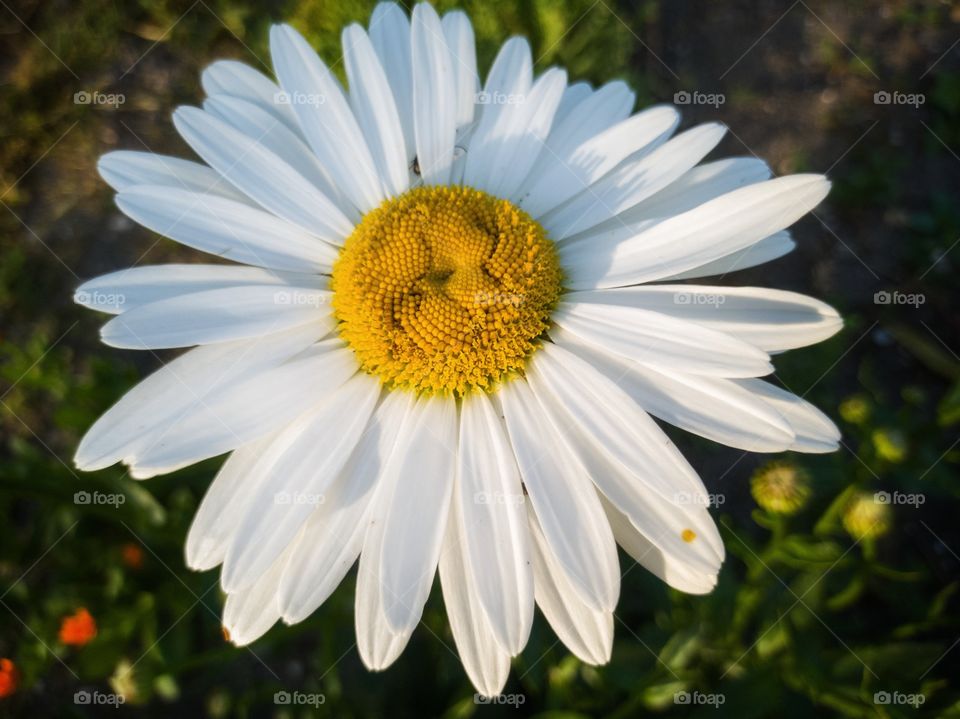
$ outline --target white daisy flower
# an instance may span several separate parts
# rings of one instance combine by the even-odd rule
[[[470,21],[459,11],[441,17],[425,2],[408,17],[393,3],[376,7],[368,29],[353,24],[342,32],[348,90],[291,26],[273,27],[270,46],[277,83],[239,61],[217,61],[203,72],[204,108],[180,107],[173,122],[202,163],[141,152],[112,151],[98,165],[125,215],[168,238],[234,263],[143,266],[96,278],[78,289],[77,302],[115,315],[101,330],[106,345],[142,349],[194,347],[141,382],[94,424],[77,450],[76,466],[93,471],[123,461],[140,480],[230,452],[203,501],[187,537],[187,563],[199,571],[221,565],[225,625],[236,644],[251,643],[279,620],[298,623],[320,607],[357,560],[356,631],[360,657],[376,671],[397,659],[418,623],[437,570],[454,638],[470,680],[486,696],[501,692],[511,661],[526,645],[536,603],[563,643],[584,662],[602,665],[610,655],[620,580],[616,545],[677,590],[703,594],[713,589],[724,554],[700,478],[652,418],[743,450],[825,452],[837,447],[838,430],[817,408],[759,377],[772,372],[771,354],[825,340],[842,326],[836,311],[816,300],[781,290],[676,284],[771,261],[795,246],[785,229],[825,198],[830,183],[818,174],[777,178],[756,158],[702,161],[725,135],[723,126],[708,123],[675,135],[680,115],[666,104],[632,114],[635,96],[622,81],[593,88],[553,67],[535,78],[529,44],[519,36],[505,43],[480,87]]]

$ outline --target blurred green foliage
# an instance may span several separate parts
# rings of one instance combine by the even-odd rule
[[[511,33],[530,36],[539,68],[563,64],[575,79],[627,78],[637,90],[640,105],[669,100],[681,88],[726,93],[727,106],[688,109],[692,119],[725,119],[736,134],[723,147],[725,155],[758,151],[780,172],[828,169],[836,184],[828,205],[796,228],[800,247],[792,257],[724,282],[782,285],[821,296],[842,310],[848,327],[827,343],[777,358],[778,379],[837,418],[845,434],[843,450],[831,456],[781,458],[809,478],[809,495],[789,517],[756,507],[749,479],[765,461],[673,433],[711,489],[727,500],[715,512],[730,555],[714,594],[696,598],[673,592],[622,556],[624,576],[613,659],[607,667],[587,667],[568,654],[539,616],[528,649],[517,659],[505,694],[523,694],[523,706],[478,707],[456,657],[439,596],[432,596],[421,627],[396,665],[379,676],[364,671],[353,647],[352,578],[310,620],[291,628],[277,627],[250,649],[235,649],[222,638],[217,574],[186,571],[181,552],[189,522],[219,462],[213,461],[142,484],[116,468],[81,477],[69,465],[74,446],[94,419],[164,357],[123,353],[97,346],[97,318],[69,304],[78,279],[132,264],[193,256],[121,221],[93,167],[98,154],[119,147],[186,154],[168,121],[176,104],[200,102],[199,71],[214,58],[231,56],[262,66],[270,22],[286,18],[303,31],[329,61],[338,58],[340,28],[368,18],[372,2],[139,1],[119,4],[55,1],[18,3],[0,10],[2,93],[0,105],[0,502],[5,518],[0,557],[0,656],[14,660],[20,677],[15,694],[0,701],[0,715],[82,716],[90,712],[74,700],[75,691],[122,692],[127,710],[147,715],[250,716],[308,714],[273,704],[276,690],[324,694],[322,713],[340,717],[516,715],[629,717],[654,713],[701,717],[877,717],[960,716],[958,598],[960,529],[955,519],[960,409],[956,275],[960,134],[960,49],[948,54],[960,16],[947,2],[872,2],[807,4],[517,0],[438,2],[438,8],[465,7],[475,23],[482,68]],[[61,619],[86,606],[97,621],[98,635],[86,646],[66,647],[58,637]],[[876,106],[872,93],[894,88],[926,95],[919,108]],[[74,104],[73,94],[86,89],[125,94],[118,108]],[[875,291],[923,293],[921,306],[877,305]],[[122,495],[115,505],[77,504],[75,492]],[[920,695],[922,706],[901,703]]]

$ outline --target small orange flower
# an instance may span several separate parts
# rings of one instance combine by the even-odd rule
[[[17,687],[19,676],[17,669],[12,660],[5,658],[0,658],[0,699],[5,698],[13,694]]]
[[[122,559],[124,564],[131,569],[139,569],[143,563],[143,551],[139,545],[131,542],[123,545],[122,550]]]
[[[81,607],[73,614],[63,618],[59,633],[60,641],[68,645],[83,646],[93,639],[97,633],[97,628],[95,620],[86,608]]]

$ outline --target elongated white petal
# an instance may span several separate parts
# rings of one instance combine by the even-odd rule
[[[462,404],[458,456],[458,505],[465,529],[465,565],[478,594],[480,603],[500,646],[511,655],[519,654],[528,639],[533,617],[533,579],[530,565],[526,513],[519,471],[500,418],[486,394],[476,393],[465,398]]]
[[[81,441],[74,460],[78,468],[88,471],[101,469],[131,456],[137,446],[148,446],[162,438],[163,428],[196,410],[211,394],[222,391],[237,382],[254,378],[261,372],[270,369],[306,348],[325,333],[321,327],[309,325],[276,335],[268,342],[245,340],[197,348],[169,362],[133,388],[95,422]]]
[[[246,64],[232,60],[221,60],[213,63],[204,70],[201,76],[201,82],[205,93],[209,96],[223,95],[242,99],[252,103],[274,116],[288,127],[292,131],[299,134],[300,130],[296,117],[280,87],[266,76]]]
[[[797,293],[764,288],[681,285],[647,286],[567,293],[564,300],[576,304],[595,304],[600,312],[612,305],[648,310],[698,324],[733,336],[769,352],[777,352],[813,344],[828,338],[841,329],[842,320],[837,312],[823,302]]]
[[[277,599],[277,588],[293,547],[292,543],[290,548],[276,560],[257,582],[242,590],[228,594],[224,607],[223,624],[227,631],[230,641],[237,646],[246,646],[267,632],[280,617],[279,607]]]
[[[467,15],[461,11],[452,11],[445,14],[442,19],[442,28],[452,59],[455,82],[456,102],[456,123],[458,127],[469,124],[474,118],[476,95],[479,88],[474,32]]]
[[[407,189],[409,182],[409,171],[402,126],[396,104],[386,74],[366,33],[359,25],[354,24],[344,29],[342,35],[345,63],[349,84],[349,97],[351,106],[369,147],[387,192],[392,196],[399,195]]]
[[[653,311],[609,303],[563,301],[551,318],[560,326],[601,349],[650,366],[690,373],[724,377],[753,377],[769,374],[774,370],[765,351],[728,334],[691,322]]]
[[[382,537],[376,542],[365,541],[359,561],[355,594],[355,620],[358,652],[364,665],[371,671],[382,671],[391,665],[401,654],[412,634],[413,628],[397,633],[393,631],[387,621],[382,601],[379,567],[379,551],[382,547]]]
[[[414,7],[411,23],[411,33],[413,72],[413,108],[417,158],[424,184],[444,185],[449,181],[453,161],[456,132],[457,107],[454,69],[450,52],[447,46],[439,16],[429,3],[420,3]]]
[[[379,204],[384,198],[384,192],[376,171],[376,166],[362,133],[337,80],[303,37],[289,25],[277,25],[271,28],[270,45],[273,64],[281,85],[289,97],[303,132],[321,163],[340,184],[346,197],[363,213]]]
[[[354,450],[367,425],[380,391],[377,381],[359,372],[333,392],[312,414],[309,420],[298,424],[294,431],[284,432],[277,440],[285,445],[282,456],[273,464],[266,480],[259,488],[226,555],[221,580],[225,591],[234,591],[249,585],[267,569],[294,537],[318,505],[325,503],[327,493]]]
[[[311,348],[299,357],[284,364],[235,383],[213,396],[209,396],[187,416],[168,428],[158,440],[149,447],[136,447],[129,461],[132,476],[149,477],[219,455],[275,431],[315,405],[319,399],[338,388],[356,371],[356,361],[351,351],[342,347],[340,340],[329,340]]]
[[[630,522],[629,518],[615,507],[611,502],[601,495],[600,499],[617,541],[627,554],[642,566],[673,588],[691,594],[707,594],[713,590],[717,582],[716,572],[706,572],[695,569],[684,562],[664,553]]]
[[[488,75],[484,88],[478,99],[482,109],[477,128],[471,138],[467,152],[463,183],[479,189],[487,189],[493,178],[493,167],[498,157],[498,147],[517,112],[519,104],[526,101],[532,85],[532,58],[529,46],[526,39],[515,37],[507,41],[501,48]]]
[[[671,106],[657,106],[633,116],[589,138],[578,146],[571,148],[561,155],[550,150],[546,152],[549,156],[538,181],[523,192],[519,205],[534,217],[539,217],[590,186],[630,156],[668,136],[679,122],[679,114]]]
[[[323,193],[350,222],[358,222],[359,214],[349,202],[345,201],[338,187],[310,149],[300,133],[291,130],[273,115],[248,100],[224,95],[215,95],[204,100],[203,108],[210,114],[228,124],[267,149],[288,165]]]
[[[392,500],[385,520],[383,544],[380,559],[381,597],[388,624],[395,633],[402,633],[413,629],[419,621],[432,584],[439,557],[452,491],[457,439],[456,406],[452,398],[437,397],[420,400],[412,413],[408,427],[403,428],[400,442],[404,451],[394,453],[386,465],[384,483],[393,487]]]
[[[499,392],[510,438],[530,501],[558,563],[581,599],[596,610],[610,611],[615,607],[619,591],[619,579],[615,543],[586,471],[548,418],[526,382],[515,379]]]
[[[338,254],[335,247],[314,237],[297,227],[264,211],[221,196],[190,191],[169,187],[144,185],[129,188],[116,195],[116,204],[131,219],[158,233],[190,247],[237,262],[280,270],[317,273],[330,270]]]
[[[101,340],[109,346],[132,349],[160,349],[189,346],[258,337],[310,323],[326,325],[328,331],[333,329],[329,291],[302,287],[278,287],[274,285],[248,285],[206,290],[171,297],[140,306],[115,317],[101,328]]]
[[[562,206],[538,219],[554,239],[559,240],[575,235],[608,219],[634,206],[670,184],[702,160],[720,141],[725,133],[725,127],[718,124],[705,124],[687,131],[673,138],[650,153],[611,172]]]
[[[817,205],[827,194],[830,183],[820,175],[795,175],[752,184],[705,203],[691,210],[664,220],[628,239],[616,238],[611,242],[601,235],[588,244],[582,242],[578,252],[562,254],[570,269],[569,286],[574,289],[588,289],[624,286],[648,282],[671,276],[716,260],[753,245],[757,241],[789,226]]]
[[[589,403],[588,394],[593,393],[595,405],[618,402],[622,408],[630,404],[611,380],[607,380],[589,365],[566,352],[553,348],[549,359],[543,351],[528,375],[531,386],[549,418],[572,448],[597,487],[639,528],[662,550],[690,565],[707,572],[715,571],[722,560],[724,551],[718,532],[706,509],[708,495],[681,458],[656,451],[655,433],[646,438],[639,457],[624,446],[626,438],[617,436],[612,424],[615,418],[604,416],[603,410]],[[652,482],[632,469],[643,462],[652,465],[651,471],[676,472],[673,490],[659,485],[654,493],[648,490]],[[580,382],[586,391],[581,396],[563,386]],[[643,458],[643,448],[649,455],[649,459]]]
[[[556,128],[562,125],[567,119],[575,108],[586,99],[595,94],[589,82],[584,81],[579,81],[569,85],[565,90],[556,114],[556,125],[551,134],[558,132]]]
[[[158,185],[217,195],[250,205],[252,201],[217,172],[205,165],[175,157],[151,153],[119,150],[107,153],[100,157],[97,164],[98,171],[105,181],[118,192],[139,185]]]
[[[613,635],[613,611],[596,610],[582,601],[557,558],[538,523],[535,513],[531,507],[528,511],[530,527],[536,602],[558,637],[573,654],[586,663],[593,665],[602,665],[609,661],[612,649]]]
[[[811,453],[823,453],[835,451],[838,447],[841,435],[835,424],[815,406],[798,396],[762,380],[735,380],[734,382],[754,395],[763,398],[779,412],[790,425],[796,436],[794,441],[789,448],[793,451]]]
[[[258,142],[252,142],[250,137],[210,114],[194,107],[181,107],[174,114],[174,123],[178,131],[197,153],[232,183],[266,209],[326,241],[338,244],[352,231],[352,224],[333,201],[277,155]]]
[[[150,303],[179,296],[208,290],[261,285],[272,285],[278,287],[297,287],[319,290],[327,289],[327,277],[302,273],[279,272],[256,267],[224,265],[185,264],[165,264],[138,266],[116,271],[85,282],[75,292],[74,301],[87,308],[111,314],[120,314]]]
[[[407,160],[411,162],[416,153],[414,130],[413,89],[413,74],[411,54],[411,37],[410,24],[406,14],[395,2],[380,2],[374,8],[368,30],[371,41],[376,51],[389,82],[398,112],[404,136]]]
[[[556,340],[573,351],[612,379],[644,409],[659,418],[683,429],[729,446],[756,452],[780,452],[789,449],[795,440],[795,434],[786,419],[767,402],[749,392],[731,380],[673,372],[665,369],[657,369],[623,360],[585,345],[573,335],[563,332]]]
[[[578,83],[568,86],[557,110],[554,123],[546,143],[552,153],[562,157],[568,156],[578,147],[591,138],[602,133],[628,117],[636,99],[635,95],[623,81],[612,81],[593,91],[586,84]],[[537,169],[543,169],[549,162],[549,154],[538,159]]]
[[[735,271],[751,268],[777,259],[791,252],[796,246],[788,231],[784,230],[767,237],[744,249],[739,250],[718,259],[688,270],[660,278],[668,281],[717,276],[722,276]]]
[[[462,517],[456,502],[452,507],[447,525],[444,546],[439,559],[439,573],[444,601],[453,636],[464,668],[479,693],[485,696],[497,696],[501,691],[508,676],[510,664],[509,653],[498,644],[493,630],[482,607],[478,593],[479,585],[469,570],[467,539],[471,530]],[[531,611],[532,615],[532,575],[531,571]]]

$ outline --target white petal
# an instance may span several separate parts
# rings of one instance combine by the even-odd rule
[[[538,353],[536,365],[529,374],[530,385],[550,419],[573,449],[595,484],[639,528],[662,550],[703,571],[715,571],[722,560],[724,551],[718,532],[706,509],[707,497],[705,490],[677,453],[672,457],[654,450],[655,433],[641,440],[651,456],[646,460],[617,445],[626,443],[616,433],[615,418],[605,416],[601,407],[607,403],[618,402],[622,408],[631,404],[612,383],[587,364],[565,352],[553,347],[551,357],[546,359],[546,349]],[[656,485],[656,491],[649,491],[651,480],[645,481],[632,467],[648,462],[653,465],[651,472],[668,471],[667,479],[674,482],[672,489]],[[585,391],[577,397],[569,388],[570,383],[582,383]],[[691,540],[684,537],[692,530],[695,534]],[[661,432],[661,442],[670,442]]]
[[[769,352],[777,352],[814,344],[830,337],[842,328],[842,320],[837,312],[823,302],[797,293],[764,288],[707,286],[682,284],[647,286],[567,293],[565,300],[572,303],[596,304],[599,312],[612,305],[637,308],[656,312],[726,333]]]
[[[673,372],[619,359],[585,345],[569,333],[562,333],[556,339],[612,379],[644,409],[660,419],[717,442],[753,452],[779,452],[787,450],[795,441],[795,434],[783,416],[768,403],[750,393],[731,380]]]
[[[589,138],[576,147],[572,147],[561,155],[551,148],[545,151],[547,159],[541,170],[540,179],[525,190],[519,202],[520,206],[534,217],[539,217],[589,187],[627,158],[652,144],[669,136],[679,122],[679,114],[671,106],[657,106],[633,116]]]
[[[653,311],[607,303],[561,301],[551,319],[573,334],[605,351],[657,368],[722,377],[753,377],[769,374],[774,370],[766,352],[732,336],[700,325]]]
[[[543,144],[550,130],[555,112],[566,84],[566,72],[557,68],[551,68],[537,79],[524,101],[512,107],[510,122],[501,130],[496,147],[497,157],[491,168],[492,175],[488,181],[489,190],[499,197],[514,198],[543,149]]]
[[[673,588],[687,593],[700,595],[710,593],[716,585],[718,573],[700,571],[665,553],[647,539],[630,521],[628,517],[617,509],[611,502],[601,495],[600,499],[618,543],[630,557]]]
[[[593,90],[589,82],[582,81],[570,84],[565,90],[556,114],[556,120],[555,127],[551,134],[556,133],[556,128],[562,124],[569,116],[572,111],[583,101],[594,94]]]
[[[288,25],[277,25],[271,28],[270,47],[274,67],[283,89],[289,97],[304,134],[322,164],[340,184],[345,195],[362,213],[377,206],[384,198],[384,192],[378,177],[375,164],[360,129],[338,82],[307,42],[298,32]]]
[[[499,392],[511,441],[531,503],[557,561],[583,601],[598,610],[612,611],[616,604],[619,592],[619,577],[615,542],[585,469],[549,420],[525,381],[513,380]]]
[[[835,451],[838,447],[841,436],[840,432],[833,422],[815,406],[798,396],[761,380],[750,379],[734,381],[754,395],[764,399],[785,418],[796,435],[795,442],[788,448],[793,451],[811,453],[823,453]]]
[[[465,563],[485,614],[500,645],[511,655],[518,655],[527,642],[533,618],[533,581],[529,555],[527,520],[519,471],[500,418],[486,394],[474,393],[462,402],[458,458],[458,504],[465,528]]]
[[[367,426],[380,392],[378,381],[359,372],[326,398],[307,420],[282,433],[277,441],[284,446],[282,454],[270,468],[266,479],[257,489],[256,496],[245,515],[225,558],[221,581],[225,591],[235,591],[250,584],[264,572],[289,543],[318,506],[326,502],[326,495],[348,460]]]
[[[468,570],[469,562],[466,545],[471,529],[460,515],[459,507],[455,504],[451,509],[443,548],[439,562],[439,573],[444,601],[452,632],[465,671],[480,694],[487,697],[499,695],[509,674],[510,656],[495,640],[494,633],[482,607],[478,593],[478,584]],[[532,575],[531,571],[531,604],[530,611],[532,616]],[[491,576],[484,581],[495,581]]]
[[[336,247],[313,237],[294,225],[254,207],[218,196],[168,187],[143,185],[130,188],[116,195],[117,206],[133,220],[158,233],[190,247],[236,262],[282,270],[317,273],[330,270],[337,256]]]
[[[204,400],[187,415],[171,426],[150,447],[135,447],[132,457],[127,457],[133,476],[148,477],[219,455],[275,431],[309,409],[345,382],[356,370],[356,359],[351,351],[344,348],[339,338],[316,345],[287,363],[234,383]]]
[[[787,254],[795,248],[796,244],[791,238],[789,231],[783,230],[763,239],[748,247],[697,267],[674,274],[659,279],[666,280],[678,280],[723,275],[770,262]]]
[[[237,646],[246,646],[267,632],[280,617],[277,595],[277,588],[293,546],[292,544],[288,551],[279,557],[257,582],[243,590],[228,594],[224,607],[223,618],[223,625],[227,630],[231,642]]]
[[[324,332],[321,327],[307,326],[276,335],[268,343],[246,340],[203,347],[190,351],[168,363],[133,388],[95,422],[80,443],[74,460],[78,468],[88,471],[101,469],[130,456],[135,448],[156,442],[162,436],[163,428],[194,411],[211,394],[222,391],[233,383],[253,377],[298,353],[318,339]]]
[[[673,138],[650,153],[609,173],[593,185],[563,205],[539,219],[550,235],[557,240],[572,236],[609,219],[636,205],[676,180],[698,163],[719,143],[726,131],[722,125],[712,123],[696,127]]]
[[[743,249],[789,226],[817,205],[827,194],[831,183],[819,175],[795,175],[753,184],[726,194],[681,214],[668,218],[627,240],[615,238],[612,243],[603,236],[597,237],[587,245],[581,242],[577,252],[567,252],[562,255],[570,270],[569,286],[574,289],[588,289],[624,286],[649,282],[689,270]]]
[[[466,125],[473,122],[476,97],[479,85],[473,28],[466,14],[461,11],[452,11],[445,14],[442,19],[442,27],[452,59],[455,81],[457,110],[456,123],[458,127]]]
[[[132,267],[97,277],[82,284],[75,293],[73,301],[87,308],[112,314],[120,314],[149,303],[207,290],[256,285],[273,285],[277,287],[297,286],[317,290],[327,289],[327,277],[302,273],[277,272],[256,267],[225,265],[184,264],[165,264]]]
[[[594,609],[580,600],[576,589],[570,582],[539,525],[531,507],[528,512],[529,516],[536,602],[556,634],[572,653],[587,664],[602,665],[609,661],[612,649],[613,635],[613,612]]]
[[[339,189],[308,146],[300,133],[291,131],[287,125],[278,121],[274,116],[247,100],[223,95],[216,95],[204,100],[203,107],[208,113],[225,122],[266,148],[301,175],[336,205],[337,209],[352,222],[359,221],[359,212],[344,199]]]
[[[100,333],[102,341],[109,346],[131,349],[161,349],[190,346],[265,336],[276,332],[311,323],[323,325],[330,331],[335,323],[331,315],[330,292],[306,287],[278,287],[274,285],[249,285],[214,289],[171,297],[140,306],[115,317],[103,326]]]
[[[484,190],[493,179],[493,166],[498,154],[497,150],[514,116],[519,103],[526,100],[532,85],[532,59],[528,43],[524,38],[514,37],[507,41],[501,48],[489,73],[479,100],[482,106],[477,128],[470,141],[467,151],[464,178],[465,185]]]
[[[453,162],[456,128],[457,108],[455,80],[451,54],[446,44],[440,19],[435,10],[427,2],[414,6],[412,17],[413,105],[417,158],[424,184],[442,185],[448,183]]]
[[[120,150],[107,153],[100,157],[97,165],[99,173],[108,184],[119,192],[137,185],[161,185],[217,195],[250,205],[252,201],[213,169],[201,164],[175,157],[151,153]]]
[[[407,161],[411,161],[416,154],[414,131],[413,84],[410,23],[405,13],[395,2],[379,2],[374,9],[368,30],[371,41],[376,51],[389,82],[398,111],[405,141]]]
[[[181,135],[199,155],[231,182],[266,209],[323,240],[339,245],[352,230],[352,224],[331,199],[273,152],[212,115],[194,107],[180,107],[174,114],[174,124]]]
[[[204,70],[201,76],[201,81],[204,91],[208,96],[225,95],[249,101],[274,116],[295,133],[300,134],[299,124],[292,110],[278,85],[257,70],[240,62],[231,60],[221,60],[213,63]]]
[[[402,633],[414,628],[419,621],[432,584],[438,561],[449,510],[456,456],[457,427],[456,422],[456,404],[452,398],[435,397],[420,400],[412,413],[408,427],[403,428],[397,449],[388,461],[384,471],[384,485],[393,487],[392,498],[384,525],[383,545],[380,558],[381,596],[388,624],[394,633]]]
[[[409,170],[402,127],[394,97],[387,78],[369,38],[359,25],[354,24],[344,29],[342,36],[346,71],[348,76],[350,103],[378,169],[386,189],[391,196],[399,195],[407,189],[409,182]]]
[[[612,81],[592,92],[583,82],[568,86],[557,112],[554,123],[547,141],[548,146],[556,155],[566,156],[590,138],[612,127],[629,116],[636,99],[635,95],[623,81]]]

